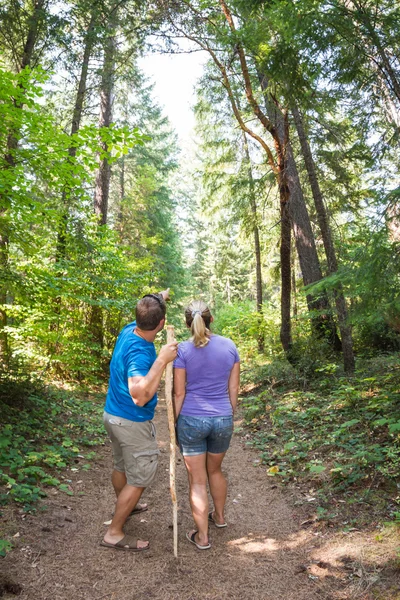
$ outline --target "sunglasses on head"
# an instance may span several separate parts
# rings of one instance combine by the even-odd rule
[[[157,294],[147,294],[143,296],[143,298],[150,297],[156,300],[161,305],[159,306],[163,306],[163,304],[160,298]]]

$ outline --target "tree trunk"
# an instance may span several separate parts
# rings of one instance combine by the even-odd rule
[[[286,125],[281,111],[271,104],[267,96],[268,81],[266,77],[259,73],[260,84],[265,96],[266,110],[270,119],[276,126],[281,143],[286,146],[286,174],[290,195],[290,200],[288,204],[288,208],[293,230],[299,262],[304,284],[306,286],[320,281],[323,277],[310,220],[290,142],[287,138]],[[310,293],[306,295],[308,308],[310,312],[318,311],[319,315],[312,318],[312,325],[317,334],[327,338],[337,352],[341,347],[341,342],[336,331],[336,327],[331,315],[329,301],[326,291],[316,295]]]
[[[291,319],[291,223],[290,210],[291,194],[289,184],[287,158],[287,148],[288,142],[287,135],[288,129],[287,114],[285,119],[281,113],[282,119],[281,123],[283,126],[283,136],[280,138],[277,128],[273,126],[274,140],[277,157],[277,161],[278,171],[277,175],[280,203],[281,228],[280,235],[281,288],[281,320],[280,339],[287,358],[291,362],[292,358],[291,354],[292,350]]]
[[[292,112],[299,139],[310,184],[326,255],[329,274],[335,273],[338,269],[336,254],[330,229],[329,222],[317,176],[315,165],[307,137],[305,132],[301,115],[296,105],[293,105]],[[346,302],[343,293],[342,287],[339,283],[334,293],[339,325],[342,341],[342,346],[345,372],[353,373],[355,366],[351,329],[348,323]]]
[[[123,205],[125,197],[125,158],[123,155],[119,162],[120,167],[119,180],[119,201],[117,217],[117,229],[121,238],[123,233]]]
[[[297,300],[296,287],[296,273],[295,256],[293,252],[292,253],[291,273],[292,297],[293,299],[292,304],[293,308],[292,313],[294,318],[296,319],[298,312]]]
[[[115,70],[116,32],[116,8],[111,11],[108,23],[108,35],[105,42],[102,77],[100,92],[100,109],[99,128],[110,126],[112,121],[113,97]],[[100,158],[99,166],[96,178],[94,201],[94,211],[98,218],[99,225],[107,225],[108,207],[111,172],[111,166],[106,158]],[[103,321],[102,308],[95,304],[91,306],[90,323],[90,329],[94,340],[103,348],[104,342]],[[104,152],[107,153],[109,147],[105,141],[101,145]]]
[[[291,224],[288,207],[288,201],[289,193],[287,189],[286,193],[281,194],[280,212],[281,216],[281,233],[280,250],[281,272],[281,321],[280,338],[282,346],[289,360],[292,347],[291,326]],[[284,201],[285,195],[287,199]]]
[[[110,126],[112,121],[113,97],[115,70],[115,59],[116,41],[115,30],[116,26],[115,21],[115,10],[111,15],[108,25],[108,36],[105,43],[102,77],[100,95],[100,109],[99,128]],[[111,167],[106,158],[100,159],[99,168],[97,173],[96,180],[94,200],[94,210],[99,220],[99,225],[105,225],[107,221],[109,193],[111,173]],[[106,153],[108,149],[107,142],[102,142],[102,148]]]
[[[89,64],[95,41],[95,27],[96,17],[93,10],[91,17],[85,36],[85,43],[80,75],[75,101],[70,132],[71,137],[79,132],[80,126],[82,119],[83,109],[86,93]],[[61,200],[61,213],[60,220],[58,224],[56,248],[55,255],[55,269],[58,277],[62,278],[62,262],[66,259],[67,245],[67,233],[72,189],[67,185],[63,190]],[[61,296],[56,296],[54,303],[54,310],[57,320],[51,327],[54,331],[59,329],[59,316],[61,313],[61,304],[62,300]],[[73,163],[76,156],[76,147],[72,144],[68,150],[68,162]]]
[[[28,21],[28,29],[27,36],[18,70],[19,72],[31,65],[34,50],[37,38],[39,21],[42,15],[43,8],[45,4],[45,0],[37,0],[34,5],[32,13]],[[9,228],[7,222],[7,214],[10,207],[9,200],[2,194],[0,197],[0,217],[3,222],[2,230],[0,232],[0,269],[6,275],[9,271]],[[7,312],[5,307],[7,303],[7,284],[3,283],[0,288],[0,359],[7,365],[9,364],[10,354],[8,335],[6,330],[7,324]],[[7,145],[5,157],[5,169],[13,169],[15,166],[15,153],[18,147],[19,130],[14,129],[9,132],[7,139]],[[23,110],[23,103],[14,101],[16,109]]]
[[[259,316],[260,329],[257,339],[258,349],[261,353],[264,349],[264,336],[262,330],[263,315],[262,274],[260,239],[258,223],[257,207],[255,195],[255,189],[251,161],[246,134],[242,132],[243,141],[249,181],[250,201],[250,205],[252,216],[252,226],[254,242],[254,251],[256,266],[256,310]]]
[[[91,19],[86,34],[84,51],[78,87],[74,107],[70,133],[71,137],[79,131],[82,118],[84,100],[85,100],[89,63],[95,40],[94,30],[95,24],[95,16],[92,12]],[[69,204],[71,189],[67,188],[63,190],[61,202],[63,211],[58,230],[56,252],[56,265],[66,257],[66,235],[68,222]],[[69,157],[68,161],[73,162],[76,155],[76,148],[73,144],[68,150]]]

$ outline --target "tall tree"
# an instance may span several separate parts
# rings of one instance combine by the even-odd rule
[[[36,46],[41,28],[46,19],[47,0],[36,0],[31,7],[25,7],[13,3],[2,10],[4,19],[0,30],[12,60],[16,72],[22,74],[18,86],[20,92],[13,102],[17,112],[24,110],[24,71],[31,66],[34,58]],[[0,196],[0,217],[1,221],[0,238],[0,268],[4,273],[8,272],[10,235],[7,216],[10,205],[7,193],[2,192]],[[9,356],[7,329],[7,278],[3,277],[3,282],[0,286],[0,358],[8,364]],[[15,169],[15,156],[20,132],[17,118],[8,133],[3,164],[3,169]],[[17,36],[13,18],[17,19],[22,26]]]
[[[100,105],[99,128],[110,127],[113,119],[113,99],[115,75],[117,22],[118,22],[118,4],[116,3],[110,7],[110,12],[107,18],[106,33],[104,42],[103,61],[100,89]],[[94,211],[98,218],[100,225],[105,225],[107,221],[109,194],[111,171],[111,166],[107,160],[106,156],[108,149],[107,141],[102,141],[102,147],[105,155],[99,157],[99,167],[96,178],[94,198]]]
[[[328,270],[328,274],[336,273],[338,269],[338,264],[330,227],[316,170],[310,147],[303,124],[303,121],[298,106],[292,105],[292,112],[300,143],[316,209],[318,220],[327,259]],[[337,310],[339,326],[341,335],[345,372],[353,373],[355,366],[351,329],[348,319],[348,313],[342,285],[339,283],[337,288],[334,292],[335,301]]]

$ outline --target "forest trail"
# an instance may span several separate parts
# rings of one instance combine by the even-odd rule
[[[20,511],[13,523],[19,534],[16,539],[16,547],[2,562],[3,571],[22,586],[21,600],[141,600],[149,599],[172,600],[218,600],[222,599],[261,600],[331,600],[348,598],[342,560],[344,554],[333,549],[331,532],[328,528],[317,530],[303,523],[315,508],[310,510],[310,502],[296,490],[281,489],[274,479],[267,476],[266,469],[257,466],[257,453],[246,446],[243,434],[235,434],[224,464],[229,483],[226,517],[229,527],[221,530],[211,527],[211,550],[199,551],[185,540],[185,532],[193,526],[188,499],[186,474],[183,462],[178,453],[177,474],[177,489],[179,508],[179,558],[173,557],[172,512],[169,489],[169,439],[165,401],[161,397],[155,419],[161,453],[157,480],[142,498],[149,506],[149,510],[132,518],[126,528],[128,532],[150,541],[150,551],[139,554],[107,549],[99,545],[105,530],[104,521],[109,518],[113,509],[114,499],[110,481],[111,467],[111,448],[108,441],[90,471],[68,472],[74,494],[70,496],[53,490],[46,501],[47,510],[23,517]],[[358,599],[369,597],[357,594]]]

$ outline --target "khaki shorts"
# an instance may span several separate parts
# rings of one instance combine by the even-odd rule
[[[126,474],[128,484],[135,487],[146,487],[152,483],[155,477],[157,469],[159,451],[157,447],[156,434],[156,430],[153,421],[137,422],[114,416],[104,412],[103,421],[112,443],[114,462],[114,469]]]

